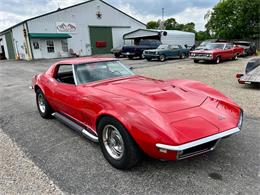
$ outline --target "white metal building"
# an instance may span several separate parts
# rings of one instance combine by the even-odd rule
[[[140,39],[157,39],[161,41],[163,45],[164,44],[175,45],[181,45],[183,48],[185,45],[189,46],[193,46],[195,43],[195,33],[189,32],[180,31],[176,30],[165,30],[145,29],[138,29],[131,32],[127,33],[123,36],[124,40],[135,40],[135,41],[137,44]]]
[[[66,57],[71,55],[88,56],[86,55],[109,53],[111,48],[123,45],[123,35],[134,30],[146,27],[145,24],[128,15],[107,3],[101,0],[91,0],[89,1],[41,15],[24,21],[10,28],[0,32],[0,49],[7,59],[25,59],[29,60],[33,59]]]

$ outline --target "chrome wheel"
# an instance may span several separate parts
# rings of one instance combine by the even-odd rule
[[[217,57],[216,59],[216,63],[219,64],[220,62],[220,57]]]
[[[117,128],[112,125],[106,125],[103,130],[102,136],[102,140],[104,144],[105,148],[108,153],[113,159],[117,160],[121,159],[124,153],[124,142],[122,137],[120,133],[117,129]]]
[[[45,113],[46,109],[45,101],[43,96],[44,95],[40,93],[39,95],[38,93],[38,104],[39,108],[42,113]]]

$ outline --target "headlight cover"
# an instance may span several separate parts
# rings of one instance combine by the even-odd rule
[[[239,120],[238,123],[238,125],[237,125],[240,130],[242,128],[243,118],[243,111],[241,108]]]

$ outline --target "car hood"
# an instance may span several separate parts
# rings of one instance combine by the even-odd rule
[[[211,53],[219,51],[223,51],[220,49],[209,50],[207,49],[198,49],[200,50],[195,50],[191,52],[194,53]]]
[[[203,94],[193,92],[171,84],[164,81],[158,80],[142,77],[136,76],[138,77],[133,77],[117,81],[110,82],[96,85],[95,88],[106,92],[111,93],[116,95],[134,99],[155,109],[161,112],[166,113],[173,112],[190,108],[196,107],[202,104],[206,100],[207,96]]]
[[[165,51],[167,49],[151,49],[147,50],[144,51],[147,51],[152,52]]]

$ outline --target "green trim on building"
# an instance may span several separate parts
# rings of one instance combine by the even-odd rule
[[[66,33],[29,33],[29,38],[33,39],[36,38],[52,39],[64,39],[71,38],[72,36]]]

